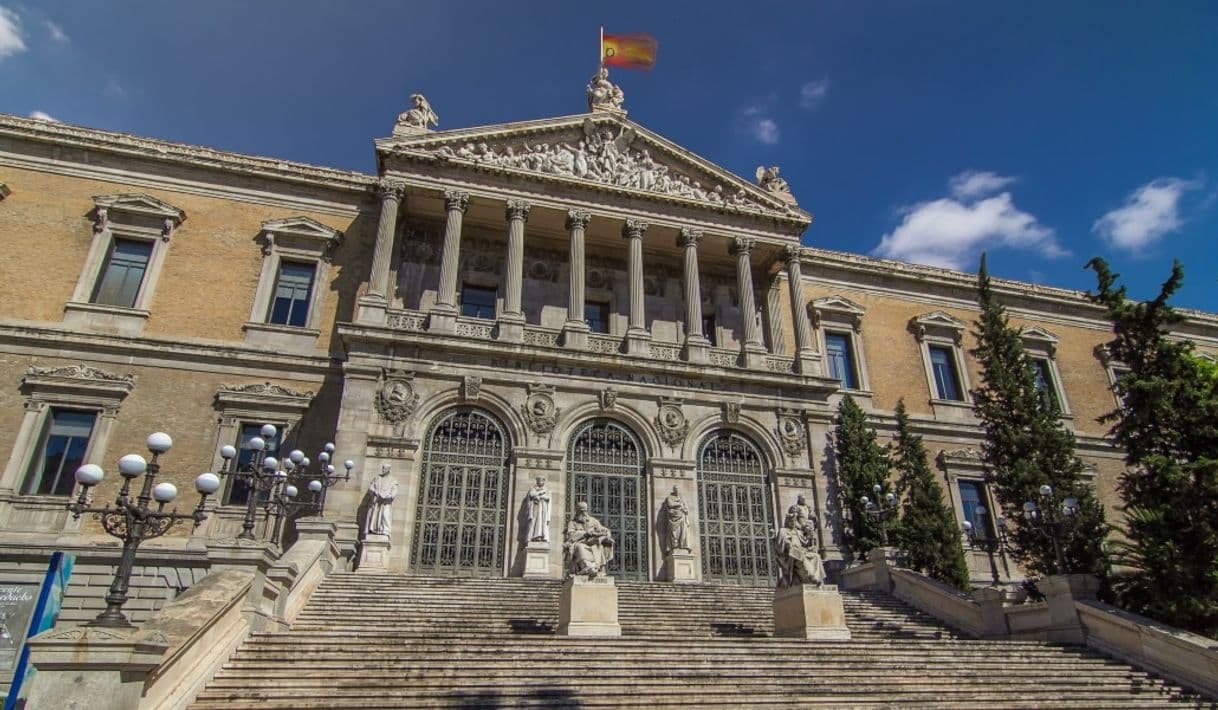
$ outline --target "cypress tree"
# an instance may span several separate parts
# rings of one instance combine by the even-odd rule
[[[1116,544],[1118,562],[1131,568],[1112,581],[1121,605],[1165,622],[1218,638],[1218,367],[1195,356],[1191,341],[1167,339],[1169,328],[1183,319],[1167,302],[1183,282],[1183,269],[1177,261],[1155,300],[1143,303],[1131,302],[1104,260],[1097,258],[1087,264],[1097,274],[1098,290],[1089,297],[1106,309],[1115,337],[1107,346],[1109,355],[1130,370],[1117,379],[1115,388],[1123,405],[1100,420],[1114,423],[1109,434],[1125,451],[1128,467],[1118,483],[1126,517],[1126,539]]]
[[[971,352],[981,365],[982,385],[973,392],[977,412],[986,435],[982,449],[997,499],[1010,525],[1008,537],[1013,547],[1013,555],[1030,574],[1093,573],[1105,580],[1109,565],[1103,545],[1107,530],[1102,508],[1090,487],[1081,482],[1083,466],[1075,454],[1075,436],[1061,424],[1058,405],[1038,390],[1034,370],[1025,352],[1019,331],[1010,325],[1004,309],[994,295],[983,254],[978,279],[978,297],[980,313],[975,334],[979,345]],[[1040,502],[1039,489],[1044,484],[1051,486],[1058,501],[1070,496],[1078,499],[1078,510],[1066,526],[1061,545],[1066,570],[1059,569],[1052,540],[1034,526],[1022,506],[1027,500]]]
[[[878,442],[875,430],[867,424],[865,413],[849,395],[845,395],[838,407],[834,437],[835,471],[843,518],[843,534],[846,547],[859,559],[865,559],[870,550],[881,545],[882,538],[879,523],[866,513],[862,497],[875,498],[874,485],[879,484],[887,491],[889,464],[886,451]]]
[[[905,554],[906,564],[911,568],[965,591],[971,588],[968,569],[961,542],[961,532],[957,527],[954,514],[946,505],[941,487],[929,464],[921,436],[913,433],[903,399],[896,408],[897,433],[893,463],[898,473],[897,489],[903,500],[901,520],[895,531],[896,544]]]

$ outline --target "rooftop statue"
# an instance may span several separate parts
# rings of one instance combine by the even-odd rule
[[[624,112],[624,94],[620,88],[608,80],[608,71],[605,67],[601,66],[589,82],[587,89],[588,106],[590,111],[605,110]]]
[[[413,106],[409,109],[399,114],[393,131],[395,135],[424,133],[430,130],[429,126],[438,126],[439,121],[438,117],[425,97],[417,93],[410,96]]]
[[[758,166],[755,174],[758,185],[769,192],[790,194],[790,190],[787,181],[779,176],[780,170],[778,166],[764,167],[766,166]]]

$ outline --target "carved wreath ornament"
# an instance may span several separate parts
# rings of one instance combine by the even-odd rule
[[[529,428],[538,435],[543,435],[552,432],[555,427],[559,410],[554,400],[554,387],[538,384],[529,386],[525,404],[521,408]]]
[[[402,371],[386,371],[383,376],[381,386],[376,397],[376,408],[384,420],[395,425],[399,425],[409,417],[417,408],[420,398],[413,384],[413,373]]]
[[[661,402],[655,421],[660,438],[670,446],[675,448],[684,440],[688,433],[689,425],[681,407],[681,400],[664,398]]]
[[[804,450],[806,443],[805,428],[797,412],[790,410],[781,410],[778,415],[778,421],[776,430],[783,448],[789,456],[796,456]]]

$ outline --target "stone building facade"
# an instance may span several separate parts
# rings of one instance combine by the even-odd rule
[[[768,585],[773,575],[768,543],[784,512],[803,494],[816,511],[822,555],[831,571],[846,564],[831,451],[832,418],[843,391],[859,400],[883,434],[892,434],[896,402],[902,398],[936,460],[958,520],[989,526],[977,507],[995,509],[978,453],[982,433],[968,400],[979,376],[973,359],[974,276],[800,245],[812,221],[773,168],[744,180],[643,127],[615,107],[595,106],[588,114],[440,132],[409,110],[376,146],[378,174],[366,175],[10,116],[0,116],[0,240],[6,247],[0,295],[0,584],[28,584],[51,549],[76,550],[84,562],[69,591],[66,618],[86,619],[97,602],[115,549],[93,520],[73,520],[65,509],[74,462],[99,463],[110,473],[95,495],[106,501],[118,487],[113,462],[157,429],[176,438],[161,475],[188,492],[197,473],[220,468],[219,446],[241,446],[263,422],[280,428],[279,448],[316,451],[329,439],[354,465],[354,478],[330,491],[326,514],[337,521],[346,554],[356,557],[369,482],[387,465],[398,482],[388,566],[402,572],[455,576],[562,575],[561,532],[577,501],[585,501],[618,538],[611,573],[621,578]],[[999,280],[997,286],[1077,440],[1101,499],[1112,508],[1121,461],[1096,419],[1116,405],[1109,385],[1120,364],[1104,360],[1107,326],[1079,292]],[[144,547],[148,611],[180,591],[206,566],[205,543],[237,533],[242,491],[228,487],[199,531],[181,529]],[[548,544],[526,541],[524,495],[540,476],[553,496]],[[674,489],[689,506],[689,551],[663,549],[660,504]],[[1179,331],[1207,353],[1218,352],[1218,316],[1193,311]],[[979,553],[971,562],[977,582],[989,580],[989,563]]]

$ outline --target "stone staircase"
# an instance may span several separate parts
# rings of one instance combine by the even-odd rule
[[[1085,649],[1030,642],[973,640],[881,593],[843,592],[851,641],[810,641],[772,637],[771,589],[618,582],[622,638],[602,640],[555,637],[560,582],[516,579],[444,579],[390,575],[341,575],[331,575],[318,589],[289,632],[252,635],[197,698],[194,708],[358,708],[543,706],[548,707],[613,707],[1034,708],[1104,708],[1215,707],[1179,688]]]

